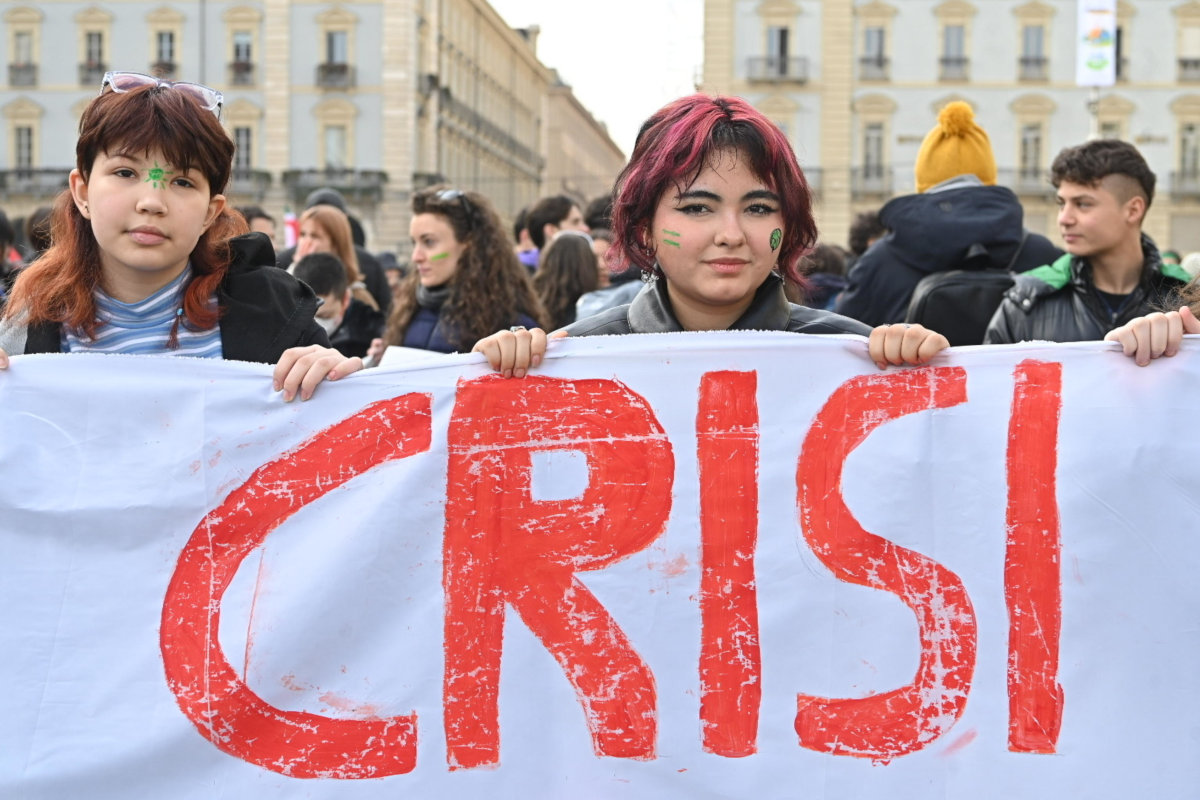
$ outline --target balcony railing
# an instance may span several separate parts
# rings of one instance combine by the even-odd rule
[[[1055,190],[1050,181],[1049,173],[1041,168],[1030,168],[1022,167],[998,170],[997,177],[997,183],[1013,190],[1016,194],[1027,197],[1049,198],[1054,196]]]
[[[808,81],[808,59],[804,57],[751,57],[747,59],[747,74],[748,80],[770,82],[796,82],[803,83]]]
[[[892,170],[879,164],[865,167],[853,168],[851,172],[851,191],[852,199],[861,199],[869,197],[886,197],[891,195],[893,190]]]
[[[38,75],[38,69],[36,64],[24,63],[26,64],[9,64],[9,77],[8,82],[10,86],[32,87],[37,85]]]
[[[1181,171],[1171,171],[1170,178],[1171,194],[1174,198],[1195,199],[1200,199],[1200,168]]]
[[[70,168],[19,168],[7,170],[0,170],[0,196],[6,199],[16,195],[44,199],[55,197],[68,186]]]
[[[289,192],[295,205],[302,207],[305,199],[310,192],[319,188],[330,188],[337,189],[349,200],[361,203],[373,203],[382,200],[383,188],[388,179],[387,175],[384,171],[338,168],[290,170],[283,173],[282,182]]]
[[[1023,81],[1043,81],[1048,79],[1048,58],[1041,56],[1023,56],[1019,58],[1019,79]]]
[[[859,74],[860,80],[871,81],[879,81],[890,80],[890,59],[883,55],[864,56],[859,59]]]
[[[1200,58],[1178,58],[1179,73],[1178,80],[1181,82],[1195,82],[1200,81]]]
[[[944,56],[939,59],[940,69],[940,81],[965,81],[969,80],[969,59],[962,56]]]
[[[261,201],[272,184],[272,176],[270,172],[245,168],[234,167],[228,189],[228,194],[243,196],[249,196]]]
[[[164,80],[174,80],[177,72],[177,66],[175,62],[171,61],[159,61],[151,65],[150,74]]]
[[[344,63],[330,63],[317,64],[316,75],[316,82],[317,86],[328,89],[345,89],[352,88],[355,84],[355,70],[351,65]]]
[[[108,70],[108,65],[103,62],[85,62],[79,64],[78,70],[79,74],[79,82],[81,86],[90,87],[94,86],[99,87],[105,74]]]
[[[248,61],[234,61],[229,64],[228,71],[229,74],[228,81],[231,85],[240,86],[251,86],[255,85],[255,63]]]

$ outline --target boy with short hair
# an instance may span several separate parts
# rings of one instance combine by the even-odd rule
[[[989,324],[984,343],[993,344],[1035,340],[1062,342],[1102,340],[1109,331],[1153,310],[1189,279],[1178,266],[1163,263],[1155,243],[1140,230],[1154,194],[1156,177],[1134,145],[1120,140],[1095,140],[1062,150],[1051,165],[1052,179],[1059,205],[1058,223],[1067,253],[1053,263],[1019,275]]]
[[[296,264],[293,271],[295,278],[309,285],[322,302],[315,313],[316,321],[327,331],[332,347],[347,357],[365,357],[372,340],[382,335],[385,319],[383,313],[352,297],[344,264],[338,257],[330,253],[316,252],[303,257]]]

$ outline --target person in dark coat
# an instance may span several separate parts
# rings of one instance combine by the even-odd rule
[[[916,161],[915,172],[918,193],[889,200],[879,212],[880,221],[889,231],[859,257],[847,277],[847,283],[833,309],[872,326],[903,321],[916,284],[929,273],[961,269],[1006,269],[1019,272],[1052,262],[1062,252],[1043,236],[1024,230],[1023,209],[1012,190],[996,185],[996,166],[988,135],[975,122],[971,107],[963,102],[951,102],[940,112],[937,126],[926,136]]]
[[[297,261],[291,271],[296,278],[310,287],[322,302],[316,313],[316,321],[326,332],[333,347],[347,357],[365,357],[372,341],[382,335],[386,319],[379,310],[353,296],[344,264],[333,253],[313,252]]]
[[[1052,263],[1018,276],[988,326],[984,343],[1000,344],[1034,340],[1062,342],[1101,340],[1112,330],[1163,307],[1167,300],[1191,279],[1179,265],[1164,264],[1155,243],[1140,229],[1154,196],[1156,177],[1134,145],[1120,140],[1095,140],[1061,150],[1050,168],[1059,203],[1058,222],[1068,253]]]

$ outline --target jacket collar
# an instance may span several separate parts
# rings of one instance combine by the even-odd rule
[[[758,288],[749,307],[729,328],[733,330],[786,330],[791,310],[790,304],[782,290],[782,278],[772,271]],[[632,333],[676,332],[684,330],[674,315],[666,287],[666,279],[659,276],[652,284],[636,296],[629,307],[627,318]]]

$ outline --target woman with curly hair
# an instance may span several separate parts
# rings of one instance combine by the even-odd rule
[[[533,279],[533,286],[547,313],[549,320],[554,328],[564,327],[575,321],[576,316],[575,305],[580,296],[598,288],[600,267],[589,235],[576,231],[564,230],[554,237],[542,255],[541,264]]]
[[[449,353],[469,351],[474,342],[496,331],[514,326],[542,326],[544,311],[533,290],[527,271],[519,262],[493,207],[481,194],[436,186],[415,194],[412,201],[413,217],[409,227],[413,247],[409,275],[403,280],[383,338],[372,343],[371,359],[381,354],[384,344]]]

